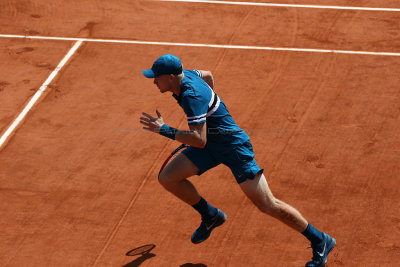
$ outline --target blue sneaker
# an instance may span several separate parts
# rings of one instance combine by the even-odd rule
[[[202,242],[206,240],[210,235],[212,231],[212,230],[221,225],[225,222],[227,217],[221,210],[217,209],[217,213],[215,217],[210,220],[205,221],[203,219],[200,225],[193,234],[191,238],[191,241],[195,244],[201,243]]]
[[[305,267],[316,267],[325,266],[327,259],[328,254],[331,252],[334,247],[336,243],[336,240],[328,235],[324,233],[323,234],[323,238],[324,238],[322,242],[318,244],[311,244],[311,246],[313,250],[313,254],[312,261],[306,263]]]

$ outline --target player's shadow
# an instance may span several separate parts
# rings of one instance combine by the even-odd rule
[[[151,253],[146,253],[137,258],[131,262],[124,265],[121,267],[135,267],[139,266],[145,261],[156,256],[155,254]]]
[[[180,266],[181,267],[207,267],[207,265],[200,263],[196,264],[190,263],[186,263]]]

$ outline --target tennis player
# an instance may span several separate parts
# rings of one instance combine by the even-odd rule
[[[257,165],[249,136],[235,123],[223,101],[214,91],[213,77],[210,71],[194,70],[183,70],[182,64],[179,58],[173,55],[167,54],[157,59],[151,68],[143,71],[145,77],[154,79],[154,83],[162,93],[171,92],[187,116],[188,125],[190,130],[180,130],[166,125],[158,109],[155,116],[143,112],[140,121],[144,126],[143,128],[188,145],[186,149],[172,160],[159,175],[159,181],[164,188],[186,203],[190,205],[200,213],[202,221],[191,237],[191,241],[196,244],[205,241],[214,229],[224,223],[227,217],[221,210],[213,206],[202,197],[188,178],[194,175],[200,175],[210,169],[222,163],[229,167],[241,189],[260,211],[277,219],[302,234],[310,241],[313,252],[312,260],[307,262],[306,266],[324,266],[328,255],[336,244],[335,239],[313,227],[295,208],[274,197],[263,174],[263,170]]]

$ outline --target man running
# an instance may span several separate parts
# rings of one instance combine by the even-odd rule
[[[222,211],[214,207],[202,197],[188,178],[194,175],[200,175],[210,169],[222,163],[230,168],[237,182],[244,193],[256,206],[260,211],[274,217],[305,236],[311,243],[313,254],[312,260],[306,263],[307,267],[324,266],[328,255],[335,245],[335,239],[313,227],[295,208],[274,197],[263,174],[263,170],[257,165],[249,136],[237,126],[222,100],[214,91],[213,77],[210,71],[192,70],[183,70],[181,60],[174,55],[166,54],[156,60],[150,69],[143,71],[145,77],[154,79],[154,83],[162,93],[171,92],[186,114],[190,130],[184,130],[176,129],[165,124],[160,112],[156,110],[157,116],[144,113],[140,120],[145,129],[185,144],[190,145],[169,163],[159,175],[159,181],[164,188],[186,203],[190,205],[200,213],[202,221],[191,237],[191,241],[196,244],[205,241],[214,229],[224,223],[227,217]]]

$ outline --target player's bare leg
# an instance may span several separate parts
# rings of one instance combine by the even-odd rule
[[[200,170],[183,154],[179,154],[166,166],[159,176],[159,181],[162,186],[167,190],[186,203],[190,205],[194,205],[200,201],[201,197],[200,195],[194,186],[187,178],[197,174]]]
[[[263,212],[277,219],[299,232],[303,232],[307,227],[308,223],[302,215],[296,209],[280,200],[275,198],[272,193],[263,174],[259,172],[253,180],[248,179],[244,182],[240,184],[241,189],[252,202]]]
[[[167,190],[186,203],[190,205],[199,212],[202,218],[202,222],[191,237],[191,241],[196,244],[205,241],[210,235],[213,230],[224,223],[226,219],[226,215],[218,209],[212,206],[204,199],[200,195],[192,183],[187,178],[199,173],[199,169],[183,154],[181,153],[170,162],[159,175],[159,181]]]
[[[296,209],[280,200],[275,198],[272,193],[263,174],[259,173],[253,180],[247,180],[240,184],[242,190],[253,203],[263,212],[279,220],[302,234],[310,240],[313,251],[313,256],[311,261],[307,262],[306,267],[317,267],[324,266],[327,261],[327,256],[332,250],[336,243],[335,239],[326,234],[319,231],[306,221],[304,217]]]

